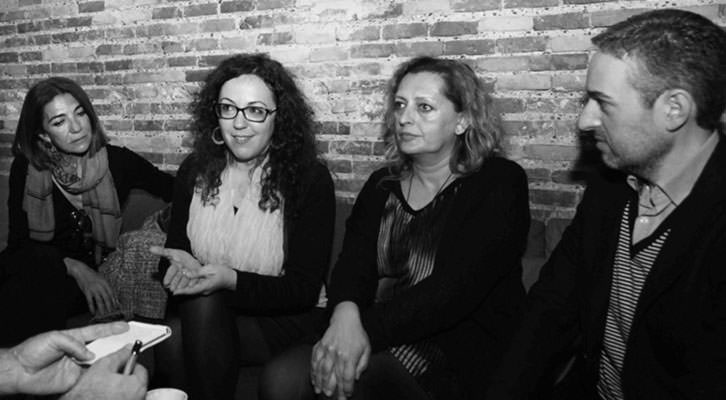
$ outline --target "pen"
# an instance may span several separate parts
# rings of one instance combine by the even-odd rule
[[[136,340],[132,348],[131,354],[125,365],[123,372],[124,375],[130,375],[134,369],[136,364],[138,355],[141,349],[142,343],[140,340]]]

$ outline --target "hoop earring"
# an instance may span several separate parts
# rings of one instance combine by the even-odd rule
[[[214,144],[218,145],[222,145],[225,143],[223,137],[219,139],[218,140],[215,136],[216,131],[217,133],[218,131],[221,137],[221,130],[219,126],[216,126],[218,127],[214,128],[211,134],[211,139]]]

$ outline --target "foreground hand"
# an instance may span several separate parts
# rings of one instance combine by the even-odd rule
[[[66,265],[68,273],[75,279],[80,289],[85,295],[90,312],[95,315],[101,315],[110,313],[119,308],[119,303],[112,288],[105,279],[96,271],[92,269],[84,263],[78,260],[70,258],[65,258],[64,261]]]
[[[62,393],[70,389],[79,379],[82,368],[70,358],[85,360],[93,358],[93,354],[84,347],[86,342],[128,330],[128,324],[124,322],[116,322],[107,324],[93,325],[77,329],[44,333],[30,338],[9,350],[8,354],[11,366],[3,371],[15,374],[15,387],[10,389],[7,393],[18,393],[42,395]]]
[[[367,366],[371,349],[368,337],[361,323],[358,306],[351,302],[342,302],[336,306],[331,319],[330,325],[322,339],[314,346],[311,361],[311,380],[316,393],[323,393],[328,396],[337,395],[338,399],[345,399],[353,394],[355,380],[358,379]]]
[[[120,373],[131,354],[131,346],[126,346],[118,351],[96,361],[81,377],[72,389],[60,398],[63,400],[91,400],[98,399],[143,400],[146,394],[148,377],[146,369],[138,363],[130,375],[124,375]]]
[[[221,289],[234,290],[236,286],[237,275],[235,271],[231,268],[224,266],[210,264],[204,266],[196,271],[188,272],[187,276],[190,280],[186,286],[173,291],[174,294],[192,295],[197,294],[202,294],[207,295]]]

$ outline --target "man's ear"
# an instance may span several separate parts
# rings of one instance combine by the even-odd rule
[[[661,105],[664,117],[664,126],[668,131],[673,132],[679,129],[688,122],[690,118],[695,118],[696,105],[690,93],[682,89],[669,89],[661,95],[662,104]]]

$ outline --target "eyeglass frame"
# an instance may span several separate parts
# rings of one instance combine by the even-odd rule
[[[213,109],[218,118],[228,120],[232,120],[236,118],[241,111],[245,120],[250,122],[261,123],[265,122],[269,115],[275,113],[278,109],[271,110],[265,107],[260,106],[256,105],[252,105],[242,108],[238,107],[234,104],[230,103],[225,103],[217,102],[213,104]],[[250,108],[257,108],[261,109],[265,111],[265,117],[261,120],[253,120],[247,117],[246,110]],[[230,117],[222,117],[218,107],[221,105],[230,106],[236,109],[234,116]]]

